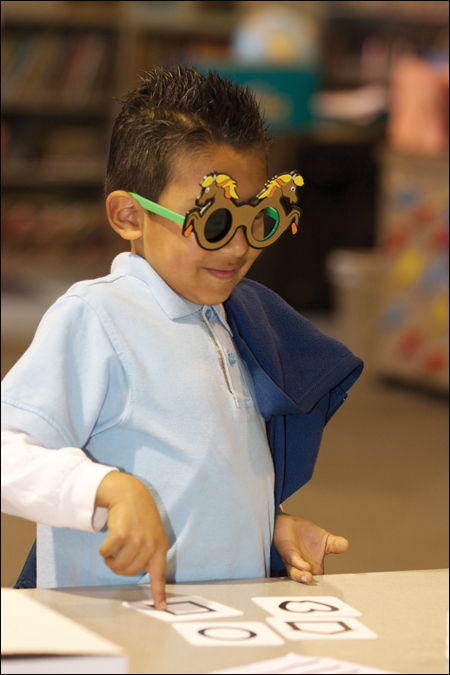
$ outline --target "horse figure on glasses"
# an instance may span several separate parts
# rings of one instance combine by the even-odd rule
[[[303,179],[295,170],[289,174],[284,174],[267,181],[263,189],[260,193],[244,204],[239,204],[239,197],[236,190],[236,182],[226,174],[217,174],[213,172],[205,177],[200,184],[202,189],[200,194],[196,201],[196,206],[188,212],[183,229],[184,236],[188,237],[200,222],[205,223],[212,213],[222,209],[228,211],[227,218],[231,218],[233,222],[246,223],[257,223],[258,217],[263,213],[275,214],[277,225],[274,229],[275,235],[270,237],[271,244],[291,225],[293,234],[297,233],[301,210],[297,204],[299,196],[297,189],[303,185]]]

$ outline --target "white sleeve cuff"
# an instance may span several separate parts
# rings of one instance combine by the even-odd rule
[[[98,464],[86,458],[86,461],[80,462],[74,469],[67,478],[62,489],[59,501],[58,521],[65,524],[61,526],[82,530],[96,532],[100,530],[105,526],[107,519],[107,509],[102,507],[95,507],[95,501],[98,488],[105,476],[112,471],[119,471],[114,467]]]

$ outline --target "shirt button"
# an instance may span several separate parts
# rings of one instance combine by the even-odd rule
[[[228,355],[228,360],[231,366],[232,366],[236,363],[236,359],[235,355],[231,352],[228,352],[227,357]]]
[[[205,316],[207,320],[210,320],[212,316],[212,311],[209,307],[205,312]]]

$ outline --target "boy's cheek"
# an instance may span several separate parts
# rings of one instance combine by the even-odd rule
[[[250,249],[248,257],[249,257],[249,264],[246,269],[245,273],[250,269],[253,264],[262,252],[262,250],[252,249]]]

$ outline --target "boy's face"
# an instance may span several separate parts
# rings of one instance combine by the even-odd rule
[[[224,302],[229,296],[233,288],[245,275],[260,253],[248,245],[243,229],[239,228],[229,243],[222,248],[214,251],[206,251],[199,246],[193,234],[189,237],[183,236],[181,226],[165,218],[145,211],[142,236],[133,242],[132,251],[144,257],[173,290],[194,303],[201,305],[212,305]],[[213,171],[230,175],[236,182],[240,201],[244,202],[261,191],[267,178],[265,160],[254,152],[238,152],[227,146],[220,146],[179,160],[173,172],[175,178],[164,188],[158,203],[182,215],[194,206],[200,191],[199,183],[205,175]]]

